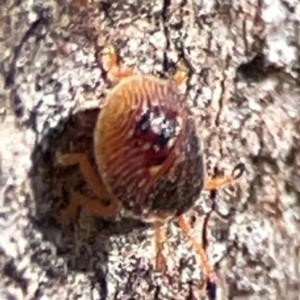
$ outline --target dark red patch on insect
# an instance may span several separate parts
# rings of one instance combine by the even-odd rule
[[[136,125],[134,137],[136,138],[138,146],[143,145],[145,148],[145,160],[148,167],[162,164],[168,156],[172,150],[173,150],[176,138],[179,132],[179,126],[177,118],[178,114],[177,112],[171,109],[167,109],[163,107],[155,106],[148,108],[145,112],[141,113],[141,117],[137,120]]]

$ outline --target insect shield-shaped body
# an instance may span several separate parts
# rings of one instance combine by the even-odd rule
[[[187,105],[186,100],[172,81],[163,80],[152,76],[135,75],[125,78],[112,89],[99,116],[94,135],[94,152],[99,171],[106,186],[110,193],[119,200],[124,209],[134,217],[147,221],[162,221],[172,217],[181,215],[192,207],[199,195],[203,186],[204,174],[203,159],[200,146],[200,142],[195,131],[195,124]]]

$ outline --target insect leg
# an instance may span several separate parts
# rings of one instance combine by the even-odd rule
[[[173,77],[173,80],[177,86],[179,86],[185,82],[187,80],[188,76],[188,71],[187,67],[182,64],[179,64],[177,67],[177,69]]]
[[[200,256],[202,261],[202,267],[208,279],[207,280],[207,284],[206,288],[208,295],[211,300],[215,299],[216,286],[215,281],[216,283],[215,273],[212,265],[210,264],[209,259],[207,253],[202,244],[199,240],[198,236],[193,229],[188,219],[185,215],[181,215],[178,220],[179,224],[179,225],[191,241],[196,251]]]
[[[220,188],[225,187],[231,184],[237,179],[241,177],[245,170],[245,165],[241,163],[235,167],[230,175],[219,175],[206,178],[204,186],[204,189],[209,190],[219,189]]]
[[[94,194],[100,198],[110,200],[110,204],[106,205],[99,199],[92,199],[88,197],[84,196],[77,192],[72,192],[71,200],[68,206],[61,211],[58,218],[61,223],[68,223],[70,219],[74,217],[76,213],[79,206],[81,206],[93,213],[99,215],[108,217],[113,215],[117,212],[118,206],[117,200],[111,199],[110,195],[103,183],[100,177],[93,168],[89,162],[85,153],[75,153],[63,154],[57,153],[57,162],[64,166],[72,166],[78,164],[85,180]]]
[[[161,226],[162,225],[156,224],[154,226],[154,233],[155,257],[154,268],[156,272],[160,272],[161,273],[165,271],[166,267],[165,257],[164,256],[162,252],[163,251],[163,247],[165,240],[165,238],[163,230]]]
[[[106,45],[108,46],[105,46],[102,52],[101,61],[104,69],[107,73],[108,79],[114,82],[114,81],[118,81],[123,78],[126,77],[130,76],[134,74],[134,71],[130,68],[123,66],[119,65],[117,61],[117,56],[115,48],[111,45]]]

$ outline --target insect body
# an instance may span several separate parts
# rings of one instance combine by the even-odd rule
[[[199,141],[196,136],[194,123],[190,116],[185,99],[178,91],[177,86],[171,81],[166,81],[150,76],[141,76],[137,75],[126,78],[114,88],[106,99],[106,103],[99,116],[94,135],[94,151],[99,170],[105,185],[110,191],[121,203],[126,210],[131,212],[133,216],[146,221],[165,221],[166,216],[171,217],[181,214],[192,207],[198,197],[203,185],[203,162]]]
[[[117,65],[115,51],[111,45],[103,50],[102,64],[107,71],[110,79],[118,82],[108,95],[98,118],[94,133],[94,154],[99,174],[95,174],[84,153],[77,153],[58,155],[58,161],[62,164],[68,166],[78,163],[84,176],[92,191],[100,198],[110,199],[110,204],[106,205],[98,199],[91,199],[74,191],[69,206],[62,210],[59,219],[62,223],[68,222],[74,215],[78,206],[82,206],[95,214],[106,217],[115,215],[121,208],[132,216],[147,222],[153,222],[155,230],[156,254],[155,269],[163,270],[164,265],[162,257],[162,238],[161,225],[172,218],[177,218],[180,226],[191,240],[202,259],[203,267],[209,279],[210,287],[214,285],[214,272],[208,261],[207,255],[194,233],[190,224],[184,214],[193,207],[203,188],[214,189],[232,182],[237,176],[232,175],[209,178],[205,174],[201,141],[197,135],[194,120],[185,98],[179,91],[178,86],[186,79],[186,73],[182,70],[178,70],[173,79],[165,80],[149,75],[137,75],[131,70]]]

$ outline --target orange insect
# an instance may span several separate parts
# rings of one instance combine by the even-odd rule
[[[194,118],[187,104],[185,97],[179,91],[178,86],[185,81],[187,76],[186,71],[178,69],[173,79],[165,80],[149,75],[135,74],[133,70],[118,65],[114,47],[106,46],[102,54],[102,64],[108,75],[109,79],[117,83],[107,96],[103,107],[99,115],[94,132],[94,154],[99,173],[95,173],[84,153],[58,154],[58,163],[67,166],[78,164],[90,188],[99,199],[93,199],[73,191],[69,205],[61,211],[59,218],[60,222],[66,223],[75,216],[79,205],[93,213],[103,217],[113,216],[122,209],[130,215],[143,221],[153,223],[155,231],[156,259],[154,265],[156,270],[162,271],[164,267],[164,258],[162,254],[163,242],[163,233],[161,228],[164,223],[175,218],[185,233],[191,240],[197,252],[202,258],[202,266],[208,277],[208,289],[214,289],[215,285],[214,271],[208,260],[208,257],[192,228],[185,214],[188,210],[192,209],[200,194],[202,189],[216,189],[231,183],[243,173],[214,177],[207,177],[205,171],[203,153],[200,140],[196,133]],[[100,199],[110,199],[110,204],[105,205]]]

